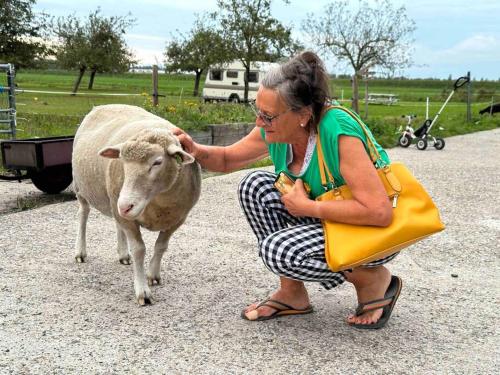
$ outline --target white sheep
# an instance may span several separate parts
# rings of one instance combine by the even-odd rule
[[[126,105],[102,105],[94,108],[84,119],[78,129],[74,141],[72,160],[74,188],[79,204],[79,227],[76,243],[76,261],[81,263],[86,261],[86,227],[90,206],[95,208],[105,215],[114,218],[117,230],[117,247],[120,264],[130,264],[132,254],[134,275],[134,287],[137,301],[140,305],[151,304],[153,300],[149,286],[161,283],[160,270],[161,258],[167,247],[170,236],[185,220],[189,212],[199,198],[201,181],[200,167],[191,155],[183,151],[177,138],[171,132],[173,124],[138,107]],[[141,236],[140,227],[160,232],[156,241],[146,280],[144,269],[145,246]]]

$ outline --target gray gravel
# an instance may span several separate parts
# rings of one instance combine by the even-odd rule
[[[73,258],[77,204],[73,201],[46,206],[34,210],[0,216],[0,374],[102,374],[119,373],[142,374],[241,374],[252,373],[275,374],[494,374],[500,371],[498,326],[500,211],[498,201],[500,174],[500,129],[449,138],[444,150],[390,149],[391,159],[404,161],[431,193],[440,208],[447,230],[404,251],[389,267],[404,280],[403,291],[388,326],[379,332],[359,331],[347,326],[343,320],[356,304],[353,287],[347,284],[335,290],[325,291],[315,284],[308,285],[316,313],[302,317],[291,317],[257,323],[244,321],[238,315],[246,304],[264,297],[276,287],[276,277],[269,273],[257,257],[255,241],[239,208],[235,193],[238,182],[247,171],[205,179],[201,199],[186,222],[173,237],[163,263],[164,284],[155,288],[156,305],[141,308],[133,301],[132,268],[118,263],[114,242],[114,224],[92,210],[88,228],[89,263],[77,265]],[[150,251],[154,243],[154,235],[146,232],[145,237]],[[0,182],[0,194],[13,185]]]

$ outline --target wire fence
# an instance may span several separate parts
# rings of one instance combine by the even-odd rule
[[[20,89],[16,89],[16,93],[36,93],[56,95],[60,95],[83,96],[114,96],[118,97],[123,96],[144,96],[144,94],[130,93],[95,93],[79,92],[73,93],[75,92],[57,91],[52,91],[34,90]]]

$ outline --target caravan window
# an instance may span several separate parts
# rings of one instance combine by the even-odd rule
[[[251,83],[257,83],[258,81],[258,72],[254,72],[250,71],[248,77],[248,82]]]
[[[230,70],[228,70],[227,73],[227,78],[238,78],[238,71]]]
[[[210,70],[210,80],[221,81],[222,81],[222,70]]]

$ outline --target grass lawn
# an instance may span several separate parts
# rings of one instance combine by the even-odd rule
[[[254,116],[249,108],[241,104],[216,103],[203,104],[199,98],[193,96],[194,76],[159,74],[159,93],[166,96],[160,98],[160,105],[156,108],[152,108],[149,95],[151,91],[151,75],[127,73],[118,75],[97,75],[93,90],[87,90],[88,74],[82,81],[79,92],[76,96],[42,93],[21,92],[17,94],[18,138],[27,138],[74,134],[81,120],[94,106],[112,103],[121,103],[145,107],[188,131],[198,129],[209,124],[236,122],[254,122]],[[397,139],[396,131],[405,121],[402,116],[408,114],[417,114],[414,124],[417,128],[425,118],[425,99],[430,97],[429,114],[431,118],[437,113],[452,88],[453,81],[441,80],[399,80],[381,79],[369,81],[369,91],[375,93],[389,93],[398,95],[400,100],[398,104],[390,106],[370,104],[368,110],[369,117],[366,121],[384,146],[393,146]],[[447,136],[494,128],[500,126],[500,116],[479,116],[478,111],[488,105],[492,96],[500,102],[500,82],[482,82],[473,82],[472,122],[466,123],[466,106],[464,102],[465,89],[459,89],[445,109],[440,117],[434,133],[441,136]],[[76,77],[77,72],[57,71],[36,71],[22,70],[17,73],[16,82],[18,89],[59,92],[70,92]],[[331,84],[333,96],[347,98],[351,96],[350,81],[345,79],[332,79]],[[0,94],[0,108],[5,108],[7,104],[6,94]],[[101,96],[106,93],[121,94],[135,94],[132,96]],[[360,115],[365,116],[365,105],[360,102]],[[360,96],[364,98],[364,83],[360,83]],[[5,77],[0,76],[0,86],[5,84]],[[349,102],[345,100],[343,104],[349,107]]]

